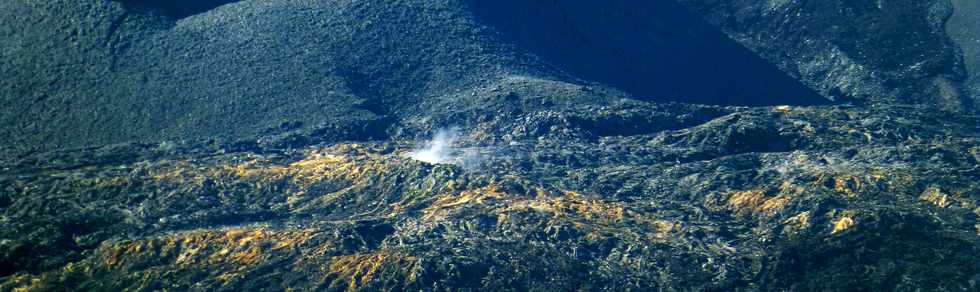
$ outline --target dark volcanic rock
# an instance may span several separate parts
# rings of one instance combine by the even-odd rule
[[[828,1],[698,0],[680,0],[737,40],[826,96],[838,99],[880,103],[931,104],[953,111],[970,110],[974,100],[961,87],[969,75],[964,67],[961,49],[947,34],[945,24],[954,10],[948,0],[853,1],[837,0]],[[972,50],[976,45],[962,42],[965,50]],[[975,13],[961,16],[967,19],[976,19]]]
[[[157,14],[174,19],[180,19],[197,14],[205,13],[215,8],[226,4],[241,1],[239,0],[146,0],[113,0],[121,2],[130,10],[142,13]]]
[[[968,88],[973,100],[974,107],[980,105],[980,16],[980,2],[964,0],[950,0],[955,10],[947,23],[946,29],[951,38],[959,45],[962,51],[964,60],[969,77],[965,84]]]
[[[108,290],[169,288],[178,289],[405,289],[564,290],[683,289],[706,290],[976,290],[980,272],[975,256],[980,250],[980,168],[980,132],[977,117],[940,115],[922,108],[882,107],[875,109],[824,107],[725,108],[628,102],[590,105],[558,111],[525,108],[517,122],[508,125],[492,119],[467,125],[470,130],[454,148],[479,154],[483,164],[427,164],[405,157],[412,143],[328,144],[293,150],[200,154],[191,147],[172,147],[167,155],[130,162],[107,164],[87,156],[71,156],[34,170],[0,177],[2,264],[1,288]],[[664,128],[626,135],[607,136],[581,121],[628,117],[637,112],[659,117]],[[114,149],[131,157],[149,157],[159,149]],[[490,145],[478,141],[507,135],[522,139]],[[453,113],[482,116],[483,107]],[[520,137],[524,129],[541,129]]]
[[[748,1],[685,1],[734,38],[820,92],[852,103],[816,106],[779,105],[756,107],[665,102],[675,100],[739,104],[812,103],[814,95],[670,1],[422,1],[306,1],[0,0],[0,264],[0,290],[128,290],[525,291],[622,290],[767,291],[980,291],[980,117],[959,112],[969,105],[960,85],[973,70],[956,49],[968,42],[966,29],[947,37],[942,25],[949,12],[943,1]],[[420,158],[419,150],[436,146],[440,155]]]
[[[557,24],[559,14],[527,15],[519,22],[500,21],[528,4],[523,1],[494,4],[507,9],[492,9],[464,1],[179,1],[12,1],[0,3],[1,35],[4,41],[0,86],[0,128],[5,152],[20,153],[121,143],[221,137],[225,139],[251,138],[287,123],[304,128],[370,121],[406,114],[407,107],[514,76],[525,76],[583,84],[593,81],[608,82],[647,99],[688,101],[722,104],[809,104],[822,102],[822,98],[753,55],[674,4],[650,6],[644,1],[624,2],[595,8],[578,4],[562,7],[582,21],[574,25]],[[555,41],[527,43],[528,33],[541,34],[550,29]],[[579,40],[594,44],[578,47]],[[640,19],[659,20],[631,23]]]
[[[500,31],[505,40],[513,42],[561,69],[576,76],[610,85],[639,97],[653,100],[728,105],[817,104],[823,100],[819,95],[738,44],[682,6],[672,1],[529,1],[519,0],[497,1],[475,1],[468,1],[477,17]]]

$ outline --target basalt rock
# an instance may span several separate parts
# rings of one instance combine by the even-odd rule
[[[171,146],[169,152],[137,147],[112,149],[130,158],[116,161],[75,154],[26,172],[5,174],[0,180],[3,208],[3,252],[3,288],[56,289],[281,289],[372,290],[463,289],[517,290],[632,289],[758,290],[913,289],[974,290],[980,269],[972,256],[980,251],[980,184],[980,140],[977,117],[943,115],[915,108],[797,107],[737,108],[649,104],[635,101],[628,105],[599,104],[556,111],[526,109],[512,125],[489,119],[474,124],[453,147],[461,154],[476,153],[480,163],[430,164],[409,159],[406,153],[420,145],[408,140],[314,145],[300,148],[194,151],[194,144]],[[664,127],[620,135],[597,134],[589,121],[631,116],[637,111],[662,118]],[[456,115],[481,117],[486,108],[450,112]],[[408,133],[434,126],[420,123]]]

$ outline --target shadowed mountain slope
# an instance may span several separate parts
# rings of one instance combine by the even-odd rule
[[[975,111],[980,103],[980,2],[967,0],[952,0],[953,7],[954,11],[946,25],[946,29],[950,37],[958,44],[962,51],[963,60],[969,78],[963,83],[972,97],[972,101]]]
[[[181,19],[196,14],[204,13],[217,7],[226,4],[241,1],[239,0],[115,0],[123,3],[129,9],[139,11],[146,13],[153,13],[175,19]]]
[[[693,13],[673,1],[524,1],[520,0],[486,1],[470,0],[471,6],[479,18],[500,31],[505,39],[529,50],[549,63],[576,76],[605,83],[643,98],[656,101],[677,101],[710,104],[733,105],[814,104],[824,101],[819,95],[731,39]]]
[[[972,111],[979,98],[968,89],[976,84],[977,34],[976,22],[980,17],[969,1],[929,0],[856,1],[842,0],[815,1],[799,0],[774,1],[762,0],[679,0],[730,36],[824,95],[837,99],[874,103],[928,104],[947,111]]]
[[[513,23],[499,21],[518,11],[546,11],[545,2],[507,2],[495,9],[461,1],[202,1],[192,5],[159,1],[11,1],[0,3],[0,19],[4,19],[3,37],[7,42],[0,68],[6,77],[0,83],[0,101],[4,106],[0,118],[7,148],[19,153],[126,142],[219,137],[234,139],[301,128],[336,127],[372,123],[384,128],[421,101],[438,99],[510,76],[527,76],[583,84],[598,81],[621,88],[642,99],[727,104],[811,104],[822,99],[716,32],[676,5],[647,5],[643,0],[596,4],[568,3],[555,10],[570,13],[572,24],[555,14],[527,15]],[[592,45],[575,46],[578,38]]]

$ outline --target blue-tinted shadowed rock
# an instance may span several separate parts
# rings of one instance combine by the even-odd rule
[[[146,13],[155,13],[175,19],[181,19],[192,15],[206,12],[219,6],[234,2],[238,2],[240,0],[115,0],[123,3],[129,9]]]
[[[972,98],[974,109],[980,104],[980,1],[960,0],[952,0],[954,12],[947,23],[946,29],[950,36],[961,48],[963,55],[964,63],[966,67],[968,78],[965,83],[968,91]]]
[[[501,32],[503,39],[528,50],[548,63],[575,76],[604,83],[626,91],[640,98],[657,101],[675,101],[712,104],[735,105],[818,104],[827,100],[725,35],[693,13],[673,1],[646,1],[624,0],[602,1],[534,1],[518,0],[488,1],[470,0],[470,5],[478,18]]]
[[[416,115],[419,102],[438,100],[516,75],[577,84],[607,84],[646,100],[741,105],[819,103],[822,98],[735,44],[676,5],[629,1],[604,3],[564,2],[555,8],[544,2],[498,2],[492,7],[468,1],[193,1],[54,1],[38,2],[14,0],[0,4],[5,43],[0,68],[5,77],[0,83],[0,132],[7,136],[5,149],[18,153],[125,142],[207,138],[240,139],[283,129],[341,128],[366,123],[380,124],[397,122],[399,116]],[[346,138],[364,137],[345,133]]]
[[[979,14],[969,12],[969,5],[961,5],[963,13],[954,13],[955,9],[949,0],[924,0],[862,1],[835,0],[821,1],[791,0],[779,1],[757,0],[678,0],[683,4],[700,14],[733,38],[824,95],[838,99],[878,104],[926,104],[948,111],[971,111],[974,106],[963,86],[968,77],[961,52],[973,52],[977,44],[964,44],[965,37],[958,37],[955,42],[950,36],[964,36],[965,25],[976,20]]]

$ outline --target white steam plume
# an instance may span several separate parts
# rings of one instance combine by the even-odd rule
[[[408,154],[411,158],[431,164],[452,163],[454,150],[450,147],[459,137],[458,131],[454,129],[440,129],[435,135],[432,140],[428,142],[425,148],[418,149],[414,150]]]

